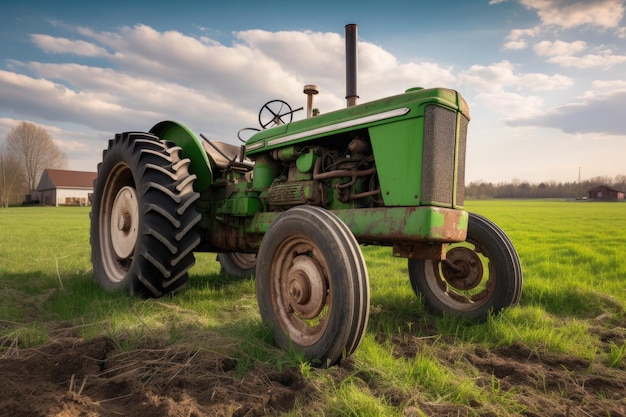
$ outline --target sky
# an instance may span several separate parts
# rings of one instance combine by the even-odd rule
[[[358,24],[358,93],[360,103],[398,94],[412,87],[447,87],[459,91],[469,104],[471,116],[467,142],[466,182],[572,182],[596,177],[626,175],[626,0],[402,0],[374,2],[323,0],[305,2],[287,1],[123,1],[91,2],[68,0],[21,1],[3,5],[0,15],[0,146],[17,124],[26,120],[45,128],[68,158],[68,169],[95,171],[109,140],[116,132],[147,131],[161,120],[176,120],[208,138],[238,145],[237,132],[244,127],[259,127],[258,112],[266,101],[282,98],[295,108],[307,105],[302,86],[313,83],[321,87],[314,104],[324,113],[345,107],[345,24]],[[305,118],[304,112],[297,112],[293,119]]]

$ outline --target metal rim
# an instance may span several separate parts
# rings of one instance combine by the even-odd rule
[[[426,268],[426,279],[433,290],[439,289],[441,296],[439,297],[442,302],[460,310],[474,309],[489,302],[493,296],[496,288],[497,276],[494,262],[490,262],[490,256],[486,249],[478,244],[469,241],[450,247],[446,255],[446,260],[441,262],[432,262],[432,268]]]
[[[112,248],[117,257],[121,259],[126,259],[130,257],[134,251],[138,234],[138,215],[137,194],[134,188],[127,186],[123,186],[119,191],[115,197],[111,212],[110,228]]]
[[[99,229],[103,235],[100,241],[103,267],[106,271],[106,275],[113,283],[118,283],[123,280],[131,265],[138,236],[139,220],[139,212],[137,196],[130,168],[126,163],[119,163],[111,171],[103,191],[103,200],[99,217]]]
[[[287,238],[276,249],[269,276],[271,297],[273,308],[283,330],[288,333],[293,341],[302,346],[309,346],[317,342],[323,336],[328,325],[331,314],[332,291],[329,287],[330,273],[327,261],[318,247],[312,240],[303,235],[295,235]]]

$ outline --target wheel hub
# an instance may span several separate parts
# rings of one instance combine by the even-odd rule
[[[138,235],[138,219],[139,215],[138,210],[137,195],[135,189],[129,186],[125,186],[120,189],[116,196],[112,207],[111,216],[111,236],[112,246],[116,256],[122,259],[126,259],[131,256],[134,250]]]
[[[317,316],[322,310],[325,304],[325,299],[327,291],[327,284],[322,270],[314,259],[308,256],[300,255],[295,258],[288,272],[287,291],[290,306],[293,308],[295,313],[305,319],[311,319]]]
[[[483,265],[477,254],[472,249],[461,247],[456,247],[447,252],[446,259],[442,264],[442,273],[448,283],[455,288],[461,290],[470,290],[476,288],[480,283],[483,277]]]

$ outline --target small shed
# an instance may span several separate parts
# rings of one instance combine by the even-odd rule
[[[600,186],[588,191],[589,198],[599,200],[624,200],[624,192],[618,190],[607,186]]]
[[[91,205],[93,190],[93,183],[97,176],[96,172],[75,171],[55,169],[45,169],[37,187],[37,193],[39,198],[39,202],[44,205],[55,206],[65,205],[84,206]]]

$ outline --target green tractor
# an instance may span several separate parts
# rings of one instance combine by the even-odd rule
[[[317,87],[309,84],[303,89],[307,97],[306,118],[293,122],[294,109],[280,99],[265,103],[259,114],[260,127],[241,146],[200,138],[179,122],[160,121],[147,132],[124,132],[110,140],[97,171],[91,216],[91,246],[95,281],[102,287],[155,298],[178,291],[187,283],[195,252],[214,252],[227,274],[255,277],[258,303],[262,319],[274,327],[274,339],[281,348],[295,348],[313,361],[327,367],[355,351],[365,332],[369,314],[369,287],[367,267],[359,245],[389,246],[393,256],[408,258],[408,277],[414,291],[432,311],[479,319],[519,302],[523,278],[517,253],[505,233],[489,219],[463,210],[466,137],[470,117],[468,105],[458,92],[444,88],[411,88],[404,93],[356,105],[356,25],[346,25],[347,108],[319,115],[312,106]]]

